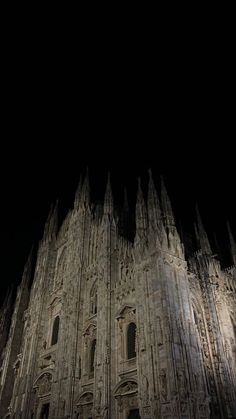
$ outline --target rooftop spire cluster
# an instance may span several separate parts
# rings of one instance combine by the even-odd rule
[[[165,183],[162,175],[159,180],[160,188],[156,187],[151,169],[148,169],[148,181],[146,187],[146,191],[140,176],[137,180],[137,184],[136,201],[134,206],[135,211],[130,208],[129,204],[127,188],[124,188],[123,203],[118,205],[115,201],[113,194],[112,177],[108,171],[103,201],[98,212],[105,215],[113,215],[118,225],[121,226],[120,231],[122,235],[131,230],[130,225],[134,226],[131,236],[134,238],[142,232],[142,234],[148,235],[151,230],[155,230],[159,240],[162,242],[167,239],[170,247],[175,247],[185,240],[180,236],[171,202]],[[91,193],[89,172],[87,168],[85,175],[80,177],[74,200],[74,209],[82,211],[91,211]],[[196,206],[196,222],[193,224],[196,238],[192,237],[193,247],[196,250],[201,250],[206,255],[211,256],[213,253],[211,243],[203,223],[198,206]],[[50,237],[58,231],[58,201],[56,205],[51,207],[45,226],[44,237]],[[230,254],[233,263],[236,264],[236,242],[228,222],[227,226],[228,230]],[[93,212],[96,206],[98,204],[93,204]]]

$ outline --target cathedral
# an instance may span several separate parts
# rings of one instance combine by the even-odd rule
[[[163,181],[159,191],[149,173],[148,190],[144,193],[139,181],[134,219],[135,227],[132,240],[126,233],[128,208],[125,198],[123,208],[118,211],[113,199],[111,184],[108,178],[103,204],[91,202],[88,175],[79,185],[75,195],[74,205],[58,229],[57,205],[50,212],[38,248],[36,261],[29,255],[14,302],[8,293],[0,313],[0,419],[25,419],[179,419],[236,418],[236,239],[228,226],[232,264],[224,269],[213,251],[199,213],[196,218],[196,246],[193,252],[189,251],[178,230],[168,194]]]

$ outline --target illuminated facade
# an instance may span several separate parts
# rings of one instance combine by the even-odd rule
[[[136,208],[136,231],[134,241],[130,241],[121,234],[109,180],[106,190],[103,207],[90,205],[88,178],[78,187],[73,208],[69,213],[58,232],[56,208],[50,214],[39,247],[32,285],[29,286],[31,267],[30,258],[26,265],[21,284],[18,288],[9,334],[5,333],[9,301],[3,306],[0,327],[1,344],[0,349],[0,418],[57,418],[80,418],[143,419],[236,418],[236,247],[234,239],[230,231],[230,241],[233,266],[223,271],[219,262],[213,254],[199,215],[196,230],[198,250],[187,260],[175,223],[169,199],[163,184],[160,202],[151,175],[146,203],[139,184]]]

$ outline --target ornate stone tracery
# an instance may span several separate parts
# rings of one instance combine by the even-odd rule
[[[41,397],[50,394],[52,385],[52,373],[51,375],[48,371],[47,373],[43,373],[36,381],[34,385],[34,387],[36,390],[38,397]]]
[[[114,396],[117,402],[117,406],[119,414],[120,414],[119,418],[123,418],[123,413],[126,412],[127,417],[130,410],[131,409],[138,408],[138,386],[136,380],[132,379],[129,380],[123,380],[122,382],[118,383],[116,387],[114,392]]]
[[[84,417],[86,418],[90,416],[91,415],[92,417],[93,409],[93,402],[94,400],[93,393],[89,391],[84,391],[80,396],[77,403],[76,404],[76,409],[79,414],[82,418]]]

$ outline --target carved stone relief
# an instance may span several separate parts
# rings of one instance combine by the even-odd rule
[[[121,412],[130,409],[138,406],[138,402],[137,398],[138,390],[137,382],[135,381],[127,380],[122,382],[117,385],[114,394],[114,396],[117,402],[118,410]]]
[[[19,353],[17,356],[17,358],[14,364],[13,363],[13,367],[15,375],[17,375],[22,361],[22,357],[23,357],[22,353]]]
[[[55,355],[53,354],[49,354],[49,355],[44,357],[39,360],[39,368],[43,370],[44,369],[48,368],[49,369],[54,369],[55,367]]]
[[[45,373],[39,377],[34,386],[36,388],[38,396],[40,397],[47,394],[51,392],[52,380],[52,375],[49,373]]]
[[[85,330],[84,331],[83,335],[87,341],[87,339],[92,339],[96,338],[96,324],[94,323],[90,323],[88,327],[87,326]]]
[[[167,383],[167,376],[166,371],[165,369],[161,369],[159,376],[160,386],[160,393],[161,401],[165,402],[167,399],[168,394]]]
[[[77,410],[79,414],[83,419],[83,417],[87,418],[90,414],[92,417],[93,405],[93,393],[91,392],[86,392],[81,395],[77,404]]]

